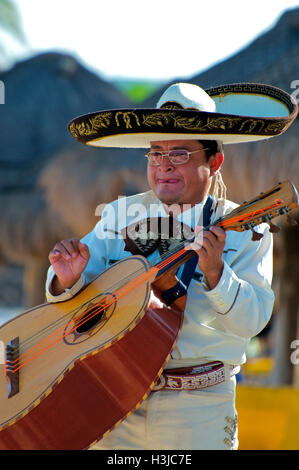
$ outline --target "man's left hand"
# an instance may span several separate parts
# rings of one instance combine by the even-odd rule
[[[189,246],[189,248],[194,250],[198,255],[198,267],[203,273],[210,288],[213,289],[218,283],[221,277],[223,270],[223,265],[224,267],[222,256],[225,244],[226,234],[222,228],[213,225],[208,231],[203,231],[203,227],[195,227],[196,238]]]

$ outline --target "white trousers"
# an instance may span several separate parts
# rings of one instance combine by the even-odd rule
[[[238,445],[237,432],[237,414],[235,408],[235,395],[236,381],[234,375],[229,381],[205,389],[185,391],[164,390],[151,393],[139,408],[100,441],[89,449],[93,450],[212,450],[237,449]]]

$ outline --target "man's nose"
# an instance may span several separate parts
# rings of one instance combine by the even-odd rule
[[[169,159],[170,158],[166,155],[163,155],[162,160],[159,166],[160,166],[160,170],[161,169],[164,171],[168,171],[166,172],[172,171],[174,170],[174,166]]]

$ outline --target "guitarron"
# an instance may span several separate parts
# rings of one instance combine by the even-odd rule
[[[0,449],[41,449],[45,450],[74,449],[86,449],[113,429],[140,405],[151,391],[163,370],[176,344],[182,327],[186,295],[174,300],[170,306],[163,301],[163,292],[177,284],[176,269],[196,254],[183,243],[179,247],[162,258],[152,267],[144,256],[134,255],[117,262],[103,272],[70,300],[53,304],[49,303],[31,309],[8,321],[0,327]],[[253,230],[253,240],[262,235],[254,231],[256,225],[265,222],[275,231],[271,220],[298,207],[298,195],[292,184],[286,181],[236,208],[229,214],[212,223],[226,230]]]

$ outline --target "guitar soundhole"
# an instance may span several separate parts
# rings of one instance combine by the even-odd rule
[[[113,314],[115,310],[117,302],[113,294],[107,292],[99,295],[77,309],[70,321],[69,320],[64,329],[63,340],[67,345],[73,345],[81,343],[88,340],[99,332],[107,323]]]
[[[86,313],[77,320],[79,326],[77,327],[75,331],[79,334],[85,333],[92,329],[93,328],[105,317],[106,311],[98,307],[95,307],[88,309]]]

